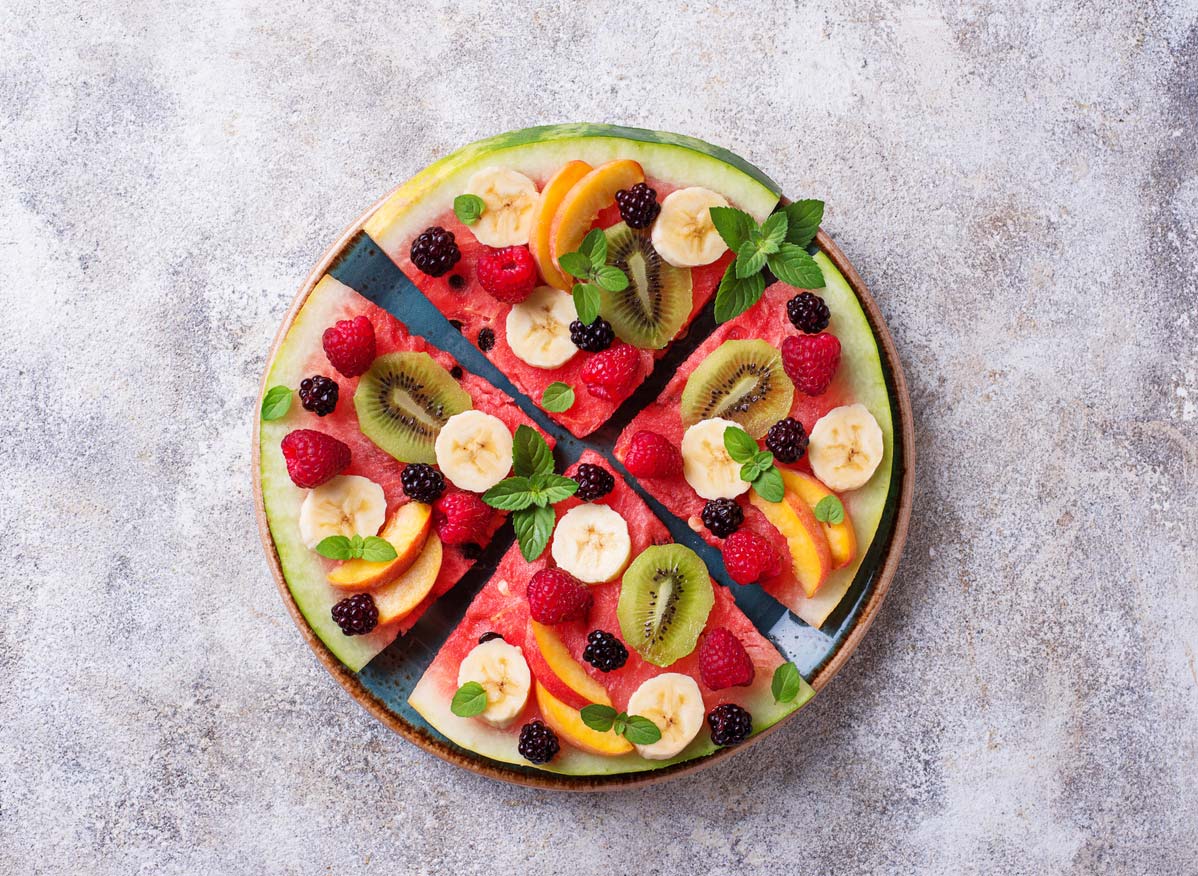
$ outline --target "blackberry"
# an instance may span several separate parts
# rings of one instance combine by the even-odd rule
[[[745,740],[752,732],[751,714],[740,706],[732,703],[726,703],[718,706],[707,715],[707,719],[711,732],[711,739],[717,746],[729,746],[737,744]]]
[[[802,292],[789,300],[787,304],[787,313],[790,321],[796,329],[808,334],[817,334],[825,329],[829,325],[830,315],[828,307],[821,297],[811,292]]]
[[[518,753],[533,764],[541,764],[549,762],[558,754],[560,747],[557,737],[551,729],[539,719],[535,719],[521,728],[518,746]]]
[[[414,265],[425,274],[434,277],[440,277],[452,269],[461,258],[461,253],[455,241],[454,234],[438,226],[433,226],[422,232],[414,241],[410,250],[410,258]]]
[[[582,501],[591,502],[608,494],[614,489],[615,483],[613,475],[601,466],[590,464],[583,464],[578,467],[574,480],[580,485],[575,495]]]
[[[502,635],[494,631],[490,631],[481,635],[478,640],[478,644],[482,644],[495,639],[503,639]]]
[[[585,324],[578,320],[571,321],[570,327],[571,341],[581,350],[594,353],[600,352],[611,346],[615,339],[615,333],[610,323],[598,316],[595,321],[589,324]]]
[[[765,441],[767,449],[772,452],[776,459],[785,463],[793,463],[798,461],[806,451],[808,444],[808,437],[803,426],[799,421],[789,417],[775,423],[768,431]]]
[[[450,276],[448,280],[450,287],[457,291],[462,290],[466,285],[466,279],[460,274],[455,273]]]
[[[743,510],[739,504],[730,498],[720,498],[707,502],[701,513],[701,518],[705,526],[718,538],[726,538],[736,531],[744,521],[744,515]]]
[[[463,369],[458,365],[454,365],[450,370],[451,375],[454,379],[461,380],[464,375]]]
[[[637,229],[647,228],[656,218],[660,212],[661,207],[656,200],[656,192],[644,183],[640,183],[627,190],[618,190],[615,197],[618,204],[621,217],[630,228]]]
[[[415,501],[432,504],[445,492],[445,483],[443,475],[430,465],[422,463],[408,464],[403,470],[401,478],[402,487],[405,494]]]
[[[478,335],[477,342],[479,348],[483,353],[488,352],[495,346],[495,333],[491,328],[487,327],[480,330]]]
[[[611,633],[601,630],[594,630],[588,634],[586,646],[583,653],[583,658],[594,667],[605,673],[620,669],[625,665],[629,655],[625,646]]]
[[[367,635],[377,627],[379,616],[377,606],[372,596],[368,593],[359,593],[348,597],[336,603],[331,610],[331,616],[346,636]]]
[[[315,375],[301,381],[299,388],[299,395],[303,408],[322,417],[332,413],[335,409],[338,399],[339,387],[335,381],[322,375]]]

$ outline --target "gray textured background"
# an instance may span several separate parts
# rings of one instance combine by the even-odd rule
[[[0,432],[0,551],[0,873],[866,873],[1191,874],[1198,871],[1198,3],[996,2],[632,3],[302,3],[0,0],[0,371],[7,424]],[[697,776],[618,795],[571,798],[499,785],[451,768],[382,729],[344,694],[308,651],[280,603],[257,541],[249,476],[251,412],[268,345],[300,280],[328,243],[376,197],[452,147],[511,127],[582,118],[696,133],[743,153],[799,194],[828,199],[827,225],[877,294],[906,363],[917,420],[919,475],[910,541],[895,589],[861,650],[799,720],[747,753]]]

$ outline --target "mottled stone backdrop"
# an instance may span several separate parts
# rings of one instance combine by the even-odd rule
[[[1198,863],[1198,3],[1062,1],[578,2],[328,3],[0,0],[0,484],[0,871],[5,874],[540,873],[1194,874]],[[691,778],[617,795],[568,797],[500,785],[449,767],[377,725],[320,667],[283,609],[257,540],[250,485],[251,421],[267,348],[299,283],[326,246],[381,193],[456,146],[497,131],[561,120],[600,120],[693,133],[745,154],[799,195],[827,199],[826,224],[876,293],[905,361],[917,423],[918,485],[906,558],[880,618],[839,677],[787,728],[737,758]]]

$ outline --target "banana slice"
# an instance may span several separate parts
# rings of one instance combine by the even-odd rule
[[[512,645],[501,639],[492,639],[473,648],[466,656],[460,665],[458,676],[459,687],[471,681],[480,683],[487,694],[487,707],[476,717],[498,728],[506,727],[523,711],[531,689],[531,673],[520,647]]]
[[[467,183],[465,191],[481,198],[485,206],[484,213],[470,230],[481,243],[496,248],[528,243],[539,196],[535,183],[525,175],[511,169],[490,167],[476,172]]]
[[[300,508],[299,523],[301,537],[307,547],[314,548],[326,537],[340,535],[348,537],[376,535],[384,523],[386,512],[386,502],[383,487],[363,476],[334,476],[334,478],[308,492]]]
[[[808,458],[816,477],[832,490],[842,492],[859,488],[868,482],[876,470],[884,454],[883,433],[875,418],[865,406],[859,403],[832,409],[819,420],[811,431],[808,450]]]
[[[454,415],[447,420],[438,433],[434,446],[436,461],[442,472],[454,485],[464,490],[481,493],[503,480],[512,468],[513,434],[499,417],[472,409]]]
[[[547,369],[561,366],[579,351],[571,339],[569,325],[578,317],[571,295],[549,286],[540,286],[528,298],[512,307],[506,319],[506,329],[508,344],[517,357],[534,367]]]
[[[676,756],[696,737],[703,725],[705,717],[705,707],[698,684],[689,676],[677,673],[663,673],[642,683],[629,699],[627,709],[628,715],[640,715],[651,720],[662,732],[661,740],[648,745],[636,745],[637,752],[648,760],[664,760]]]
[[[728,201],[718,193],[702,187],[691,187],[672,192],[661,202],[661,211],[652,228],[651,239],[654,248],[670,264],[676,267],[691,267],[710,264],[720,257],[728,248],[712,222],[709,211],[712,206],[728,207]]]
[[[551,554],[556,565],[584,583],[592,584],[612,581],[621,574],[629,562],[631,543],[627,524],[623,517],[605,504],[582,504],[567,511],[558,522],[553,537]]]
[[[729,427],[741,428],[738,423],[722,418],[712,418],[696,423],[687,429],[681,443],[684,477],[699,496],[705,499],[734,498],[746,492],[751,485],[740,477],[741,465],[731,458],[724,443],[724,432]]]

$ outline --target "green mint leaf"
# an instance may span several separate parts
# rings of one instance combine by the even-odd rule
[[[589,258],[592,268],[596,269],[606,264],[608,245],[606,234],[602,229],[594,228],[586,235],[580,247],[580,251]]]
[[[626,728],[623,735],[628,741],[638,745],[646,745],[655,743],[661,739],[661,731],[654,722],[647,718],[639,715],[634,715],[629,717]]]
[[[824,202],[819,200],[807,199],[790,203],[783,208],[788,221],[785,237],[786,242],[802,247],[806,247],[814,237],[821,223],[824,210]]]
[[[825,284],[821,269],[812,257],[800,246],[785,242],[780,248],[778,253],[770,255],[767,260],[770,269],[778,279],[790,286],[805,289],[821,289]]]
[[[469,681],[461,686],[455,693],[451,702],[451,712],[460,717],[473,717],[482,713],[487,708],[487,698],[486,691],[480,683],[475,681]]]
[[[473,194],[463,194],[454,198],[453,209],[456,216],[463,224],[470,226],[476,223],[485,211],[485,204],[481,198]]]
[[[350,540],[350,546],[351,558],[356,559],[362,558],[365,542],[364,538],[358,534],[354,534]]]
[[[759,248],[759,244],[751,240],[744,243],[738,252],[735,262],[735,273],[737,278],[742,280],[760,272],[767,262],[767,254]]]
[[[760,450],[755,454],[753,461],[757,466],[763,470],[774,463],[774,457],[771,451],[765,450]]]
[[[339,535],[325,537],[317,544],[315,549],[318,554],[329,559],[340,560],[348,560],[352,558],[351,540],[347,537]]]
[[[740,248],[749,238],[751,232],[758,227],[751,215],[743,211],[729,207],[710,207],[709,213],[714,226],[721,237],[733,252],[738,252]]]
[[[771,691],[776,702],[782,703],[793,701],[797,696],[801,688],[801,677],[794,663],[788,662],[777,667],[772,678]]]
[[[732,459],[737,462],[749,463],[754,460],[759,451],[758,443],[744,430],[734,426],[728,426],[724,432],[724,445]]]
[[[551,507],[534,506],[515,511],[512,515],[513,524],[522,554],[526,561],[531,562],[541,555],[549,541],[556,519],[556,515]]]
[[[588,326],[598,318],[601,300],[598,290],[593,286],[581,284],[575,284],[573,292],[573,301],[580,321]]]
[[[580,252],[572,252],[559,255],[559,265],[564,272],[572,276],[582,279],[588,279],[592,272],[592,266],[589,257]]]
[[[598,732],[606,732],[612,728],[617,712],[613,707],[600,704],[590,704],[580,709],[580,715],[583,721],[589,728]]]
[[[760,476],[763,470],[755,461],[751,461],[742,465],[740,472],[740,478],[745,481],[751,484]]]
[[[843,522],[845,518],[845,511],[842,503],[839,498],[834,495],[827,495],[817,503],[814,510],[814,515],[818,521],[835,525]]]
[[[752,482],[752,487],[760,497],[769,502],[777,503],[783,501],[785,490],[783,481],[780,472],[776,466],[771,465],[760,472]]]
[[[612,729],[615,734],[619,736],[624,735],[626,729],[628,717],[627,713],[620,713],[614,718]]]
[[[555,469],[552,452],[543,437],[532,427],[523,424],[518,426],[513,436],[513,470],[517,476],[528,477],[541,472],[551,472]]]
[[[761,242],[758,248],[768,255],[777,252],[785,238],[788,226],[788,217],[785,212],[771,214],[761,225]]]
[[[569,385],[559,381],[555,381],[548,386],[543,393],[541,403],[543,408],[549,412],[563,412],[568,410],[575,404],[575,392]]]
[[[276,385],[269,390],[264,396],[261,407],[261,416],[263,420],[270,421],[283,417],[289,410],[292,399],[292,390],[286,386]]]
[[[488,490],[482,496],[484,502],[490,506],[501,510],[514,511],[520,511],[528,508],[534,504],[535,498],[533,488],[529,478],[521,476],[507,478]]]
[[[612,292],[622,291],[628,287],[629,281],[625,273],[619,267],[603,265],[595,270],[595,281],[602,289]]]
[[[369,536],[365,538],[361,557],[368,562],[389,562],[396,559],[398,555],[394,547],[385,539],[375,536]]]
[[[570,478],[552,473],[537,475],[533,480],[534,488],[538,495],[537,505],[547,505],[562,501],[575,493],[579,487],[578,482]]]
[[[727,267],[716,294],[714,315],[717,323],[723,323],[741,314],[757,303],[765,289],[764,277],[759,273],[746,278],[738,278],[735,274],[735,262]]]

